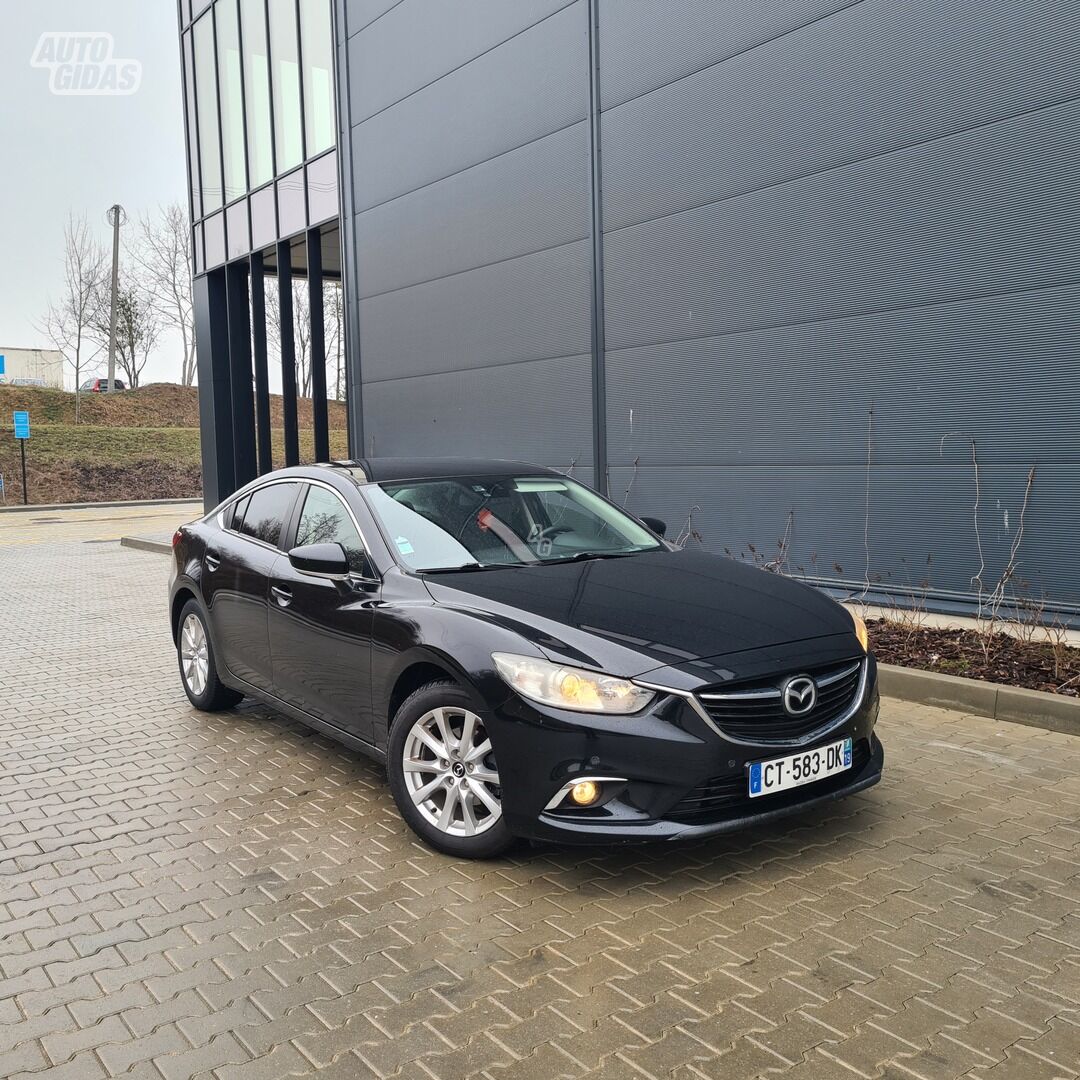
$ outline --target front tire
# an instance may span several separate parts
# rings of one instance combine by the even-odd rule
[[[242,700],[242,694],[224,685],[220,680],[205,618],[197,602],[192,598],[185,605],[181,612],[177,637],[177,652],[182,684],[189,700],[198,710],[211,712],[219,711],[232,707]]]
[[[402,817],[424,842],[443,853],[463,858],[492,858],[508,850],[514,842],[503,817],[499,776],[483,717],[476,713],[471,696],[459,684],[439,681],[418,689],[399,707],[390,727],[387,764],[391,790]]]

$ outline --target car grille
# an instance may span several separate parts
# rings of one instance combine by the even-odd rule
[[[745,773],[706,780],[693,789],[669,811],[663,816],[667,819],[687,823],[711,823],[752,813],[758,813],[790,806],[843,788],[864,769],[871,757],[869,742],[865,739],[854,742],[852,749],[852,765],[850,769],[813,783],[784,791],[751,799],[748,794],[748,779]]]
[[[698,691],[697,697],[717,727],[726,735],[734,739],[755,744],[786,744],[803,740],[824,729],[844,715],[852,706],[859,688],[864,661],[850,661],[809,671],[817,686],[817,703],[806,715],[790,716],[783,707],[780,687],[774,682],[747,685],[732,689]]]

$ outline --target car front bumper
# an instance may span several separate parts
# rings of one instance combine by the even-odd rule
[[[661,694],[648,711],[633,717],[596,716],[542,708],[511,696],[493,712],[491,732],[501,778],[503,810],[512,833],[532,839],[585,844],[697,838],[739,830],[803,812],[870,787],[880,781],[885,751],[874,733],[879,707],[875,662],[869,656],[865,687],[850,716],[804,745],[734,742],[708,726],[685,696]],[[853,765],[842,773],[780,793],[751,799],[748,792],[749,765],[829,744],[843,738],[853,739]],[[596,777],[619,778],[601,785],[606,795],[595,808],[580,809],[550,805],[562,787],[575,780]]]

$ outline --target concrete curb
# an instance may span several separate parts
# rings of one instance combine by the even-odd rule
[[[882,695],[910,702],[946,708],[995,719],[1080,736],[1080,699],[1066,696],[897,666],[879,664],[879,688]]]
[[[180,499],[117,501],[72,503],[64,504],[40,504],[0,506],[0,513],[30,513],[47,511],[76,510],[106,508],[142,508],[158,506],[185,505],[189,504],[202,507],[202,498],[191,499]]]
[[[123,536],[120,540],[121,546],[143,551],[161,554],[169,554],[171,551],[171,544],[164,542],[146,538]]]

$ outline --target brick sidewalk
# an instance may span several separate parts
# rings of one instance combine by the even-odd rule
[[[419,846],[395,814],[381,769],[291,722],[255,707],[210,717],[191,711],[180,689],[165,620],[166,559],[105,544],[37,543],[0,549],[0,1076],[269,1079],[276,1077],[540,1078],[749,1077],[1025,1080],[1075,1078],[1080,1067],[1080,740],[921,707],[885,706],[880,730],[887,747],[886,780],[872,791],[783,826],[704,843],[607,850],[526,849],[493,864],[456,862]]]

